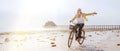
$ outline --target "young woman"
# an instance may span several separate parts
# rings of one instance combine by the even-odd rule
[[[79,8],[78,7],[77,13],[72,20],[69,21],[72,22],[75,20],[76,20],[76,24],[75,25],[78,29],[79,27],[78,37],[75,39],[78,41],[80,41],[80,38],[86,38],[81,36],[81,31],[84,26],[84,21],[88,21],[88,18],[87,20],[86,16],[98,14],[96,12],[88,13],[82,13],[81,9]]]

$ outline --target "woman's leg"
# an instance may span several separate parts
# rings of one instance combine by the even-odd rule
[[[82,31],[81,33],[83,26],[84,28],[84,24],[80,24],[79,27],[79,31],[78,36],[81,37],[81,35]]]
[[[75,26],[76,36],[75,34],[76,38],[77,41],[78,37],[79,31],[77,30],[79,27],[77,23]]]

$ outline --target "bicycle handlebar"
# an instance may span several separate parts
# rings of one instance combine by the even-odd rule
[[[75,25],[76,23],[70,21],[70,25],[74,25],[73,24]]]

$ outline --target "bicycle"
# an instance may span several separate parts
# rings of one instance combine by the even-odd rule
[[[76,26],[74,25],[70,25],[69,28],[71,30],[70,33],[68,40],[68,47],[70,48],[75,34],[75,38],[78,37],[78,33],[77,35],[79,28],[74,27]],[[80,38],[80,42],[77,42],[81,45],[82,45],[84,41],[85,38]],[[85,31],[83,30],[82,29],[81,33],[82,31],[81,36],[85,37]],[[76,28],[77,29],[77,33],[76,30]]]

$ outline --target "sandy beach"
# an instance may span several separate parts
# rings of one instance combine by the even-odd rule
[[[69,32],[65,31],[64,32],[62,31],[52,31],[54,32],[50,31],[36,32],[35,31],[31,32],[8,32],[0,33],[0,51],[119,51],[120,49],[120,30],[112,30],[108,31],[94,31],[86,32],[86,37],[84,43],[81,45],[79,45],[77,41],[73,40],[73,42],[71,48],[68,48],[67,42],[68,40]]]

